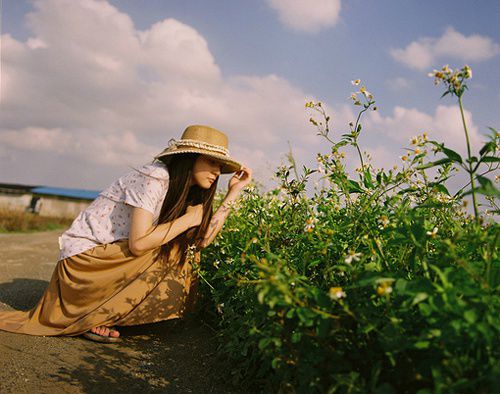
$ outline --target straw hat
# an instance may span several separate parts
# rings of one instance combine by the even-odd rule
[[[180,140],[176,140],[172,138],[169,142],[169,146],[154,158],[156,159],[167,156],[184,153],[198,153],[212,157],[218,160],[224,164],[220,173],[231,173],[240,170],[242,165],[234,159],[230,157],[228,149],[228,138],[224,133],[216,129],[202,125],[191,125],[186,128],[182,135]]]

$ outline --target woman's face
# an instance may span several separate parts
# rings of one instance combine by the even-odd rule
[[[191,184],[196,184],[202,188],[209,189],[220,174],[223,164],[210,156],[201,155],[197,157],[197,158],[193,166],[193,172]]]

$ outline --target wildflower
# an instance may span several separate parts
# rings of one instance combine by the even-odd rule
[[[403,161],[407,161],[408,159],[409,158],[405,155],[401,156],[400,155],[400,159]]]
[[[355,101],[357,100],[357,94],[355,93],[351,93],[350,98]]]
[[[311,102],[307,102],[305,105],[306,108],[313,108],[315,105],[313,101],[309,101]]]
[[[426,234],[432,238],[436,238],[435,237],[438,231],[438,228],[437,227],[433,227],[435,228],[431,231],[427,231]]]
[[[366,98],[371,100],[372,98],[373,100],[373,96],[370,92],[369,93],[363,85],[360,89],[360,93],[362,93]]]
[[[223,314],[223,311],[224,303],[219,303],[221,304],[217,304],[216,307],[218,313]]]
[[[413,145],[414,145],[418,144],[419,140],[419,138],[415,136],[413,138],[412,136],[411,143]]]
[[[445,194],[441,193],[435,198],[440,202],[445,203],[450,202],[451,198],[451,197]]]
[[[356,86],[360,84],[361,80],[360,82],[360,79],[355,79],[357,80],[351,81],[352,85]]]
[[[311,233],[313,230],[315,226],[315,223],[317,223],[319,219],[311,217],[306,220],[306,225],[304,229],[305,232]]]
[[[318,122],[311,117],[309,120],[310,122],[311,123],[316,126],[318,126]]]
[[[189,262],[193,262],[195,258],[196,250],[196,245],[189,245],[186,250],[186,261]]]
[[[217,269],[219,268],[220,262],[221,261],[216,260],[213,264],[213,266]]]
[[[345,298],[346,296],[345,292],[343,291],[342,287],[331,287],[329,290],[329,295],[331,299],[336,299]]]
[[[355,252],[351,250],[345,258],[345,260],[344,260],[346,264],[351,264],[352,262],[352,260],[357,261],[361,260],[360,259],[360,256],[362,256],[362,253],[355,253]]]
[[[334,300],[339,300],[337,299],[345,298],[346,296],[345,292],[343,291],[342,287],[331,287],[329,290],[329,297]]]
[[[376,291],[379,296],[383,296],[392,293],[393,289],[389,282],[383,282],[377,287]]]
[[[422,136],[425,142],[426,141],[428,140],[428,135],[425,131]]]
[[[464,78],[468,79],[472,78],[472,72],[471,68],[467,65],[465,65],[462,70],[464,74]]]
[[[379,224],[380,224],[379,228],[381,229],[385,229],[388,225],[390,222],[387,216],[386,215],[382,215],[378,220]]]
[[[419,155],[417,154],[421,153],[420,149],[418,148],[417,147],[414,151],[415,155]]]
[[[496,183],[500,182],[500,175],[496,175],[495,178],[495,183]]]
[[[453,70],[449,68],[449,65],[446,65],[442,67],[442,70],[444,74],[450,75],[453,71]]]
[[[341,158],[345,158],[345,153],[343,152],[334,151],[333,154],[333,156],[337,159]]]

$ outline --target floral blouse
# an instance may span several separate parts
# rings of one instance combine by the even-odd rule
[[[128,239],[132,211],[134,207],[139,207],[153,213],[153,221],[156,225],[159,216],[163,201],[168,190],[169,176],[166,166],[158,162],[154,162],[145,165],[122,176],[103,191],[99,195],[88,207],[77,216],[68,230],[63,233],[59,239],[60,254],[59,260],[84,252],[100,244],[111,243],[121,239]]]

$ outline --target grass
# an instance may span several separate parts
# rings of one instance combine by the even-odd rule
[[[47,231],[63,229],[69,227],[74,219],[51,217],[47,217],[36,214],[7,209],[8,208],[0,208],[0,233],[5,233],[20,232],[25,233],[43,231]]]

